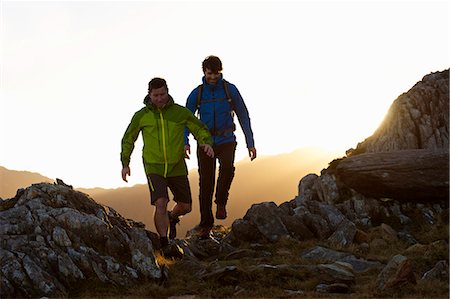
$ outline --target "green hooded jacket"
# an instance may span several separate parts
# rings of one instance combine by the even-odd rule
[[[212,139],[208,128],[185,107],[175,104],[171,96],[169,96],[169,102],[161,109],[159,109],[148,101],[145,107],[135,113],[122,139],[121,161],[123,167],[128,166],[130,162],[130,157],[133,151],[135,142],[140,132],[142,132],[144,146],[142,153],[143,161],[146,174],[156,174],[165,177],[169,177],[187,175],[187,169],[184,157],[185,153],[184,148],[184,130],[186,126],[197,140],[199,144],[212,144]]]

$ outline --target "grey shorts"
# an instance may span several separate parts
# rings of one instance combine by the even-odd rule
[[[174,197],[174,202],[188,203],[188,204],[192,203],[192,199],[190,187],[189,182],[187,176],[163,177],[159,175],[153,174],[148,174],[147,176],[148,184],[151,196],[151,204],[154,205],[157,199],[161,198],[165,198],[169,199],[168,189],[170,189]]]

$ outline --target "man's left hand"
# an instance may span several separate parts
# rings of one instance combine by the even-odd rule
[[[130,168],[129,166],[124,166],[121,173],[123,181],[128,182],[126,177],[131,175]]]
[[[248,148],[249,156],[252,162],[255,158],[256,160],[257,154],[256,148],[252,147],[253,148]]]
[[[207,155],[208,156],[211,158],[214,158],[214,152],[212,146],[211,146],[208,144],[200,144],[199,147],[202,148]]]
[[[186,159],[190,159],[190,155],[191,153],[190,149],[190,145],[185,145],[184,149],[185,153],[185,154],[184,158]]]

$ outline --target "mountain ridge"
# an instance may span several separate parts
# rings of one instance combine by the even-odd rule
[[[14,196],[19,188],[23,188],[28,186],[34,183],[46,182],[53,183],[55,180],[49,178],[37,172],[33,172],[24,170],[12,170],[2,166],[0,166],[0,198],[9,198]]]
[[[279,203],[295,197],[297,192],[298,178],[311,172],[319,173],[336,154],[322,150],[308,147],[277,155],[262,156],[252,162],[243,160],[236,163],[236,174],[230,192],[230,198],[228,206],[228,219],[219,222],[223,225],[231,225],[232,221],[243,216],[248,208],[254,203],[267,200],[273,200]],[[145,183],[111,189],[105,188],[74,188],[77,190],[88,194],[97,202],[113,208],[125,217],[144,223],[149,230],[155,231],[153,220],[153,208],[150,204],[148,187]],[[198,195],[198,169],[193,169],[188,172],[193,202],[193,209],[191,213],[183,217],[178,229],[180,238],[184,237],[188,230],[197,225],[199,220]],[[268,174],[272,175],[256,179],[263,174]],[[16,192],[10,192],[10,197],[14,196]],[[41,183],[37,180],[30,183]],[[23,185],[15,189],[27,187]],[[173,204],[172,200],[169,205]]]

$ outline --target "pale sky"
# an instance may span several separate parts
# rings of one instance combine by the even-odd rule
[[[119,159],[121,138],[133,114],[141,108],[149,79],[158,76],[165,78],[175,102],[184,105],[188,94],[202,81],[201,61],[210,54],[221,57],[224,67],[224,78],[238,86],[250,113],[258,156],[274,155],[312,146],[335,152],[342,157],[345,151],[371,135],[380,123],[392,102],[425,75],[449,68],[449,1],[167,1],[54,1],[40,2],[1,1],[1,36],[0,165],[10,169],[37,172],[54,179],[58,177],[77,187],[118,187],[146,183],[141,157],[142,141],[137,142],[131,163],[132,175],[127,185],[120,178],[121,165]],[[239,127],[237,161],[248,159],[243,133]],[[188,161],[188,168],[196,168],[196,158]]]

